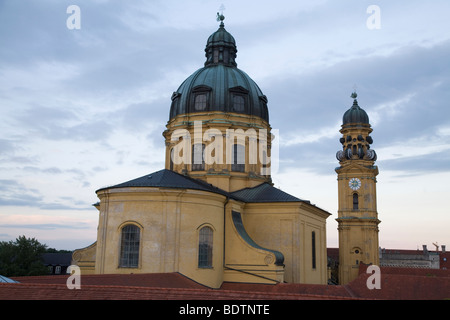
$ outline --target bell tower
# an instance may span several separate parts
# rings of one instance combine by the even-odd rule
[[[356,91],[351,96],[354,100],[351,108],[344,113],[342,126],[340,131],[342,135],[340,139],[342,150],[338,151],[336,156],[340,166],[335,169],[338,176],[338,215],[339,249],[339,284],[345,284],[358,277],[359,263],[379,265],[379,255],[378,226],[380,222],[377,211],[376,190],[376,177],[378,173],[378,169],[375,163],[377,157],[375,151],[370,148],[373,141],[370,135],[372,131],[367,113],[358,105]]]

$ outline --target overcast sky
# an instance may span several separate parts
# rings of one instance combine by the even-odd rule
[[[74,249],[87,246],[96,240],[98,211],[91,205],[99,200],[94,191],[105,186],[121,183],[164,168],[164,142],[162,134],[168,119],[171,95],[186,78],[205,63],[204,50],[208,36],[217,30],[216,12],[224,4],[225,28],[237,39],[237,66],[251,76],[268,98],[270,125],[280,133],[280,168],[273,178],[275,186],[297,197],[308,200],[333,214],[327,221],[327,238],[329,247],[337,247],[337,185],[335,169],[339,164],[334,155],[341,148],[339,131],[343,114],[352,104],[351,93],[356,86],[359,104],[369,115],[379,171],[377,190],[380,236],[380,247],[412,250],[425,244],[433,250],[432,242],[450,245],[450,34],[450,1],[364,1],[358,0],[336,1],[266,1],[74,0],[0,0],[0,241],[14,240],[20,235],[31,236],[56,249]],[[73,3],[80,8],[80,29],[68,29],[67,21],[74,12],[66,10]],[[367,10],[374,4],[380,11]]]

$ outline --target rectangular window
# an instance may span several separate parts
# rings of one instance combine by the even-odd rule
[[[194,105],[194,110],[197,111],[201,111],[206,110],[208,97],[207,93],[200,93],[202,94],[198,94],[195,96]]]
[[[203,144],[194,144],[192,147],[192,171],[201,171],[205,170],[205,166],[204,153],[205,145]]]
[[[244,112],[245,110],[245,100],[243,96],[241,95],[234,95],[233,98],[233,111],[240,112]]]
[[[233,145],[232,156],[232,165],[231,167],[232,171],[239,172],[245,172],[245,146],[239,144],[235,144]]]
[[[313,230],[312,235],[312,240],[311,238],[312,244],[312,268],[315,269],[316,269],[316,240],[315,233]]]

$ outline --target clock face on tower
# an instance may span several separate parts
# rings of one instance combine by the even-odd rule
[[[349,187],[353,190],[358,190],[361,186],[361,181],[357,178],[351,178],[349,181]]]

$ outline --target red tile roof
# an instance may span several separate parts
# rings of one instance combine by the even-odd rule
[[[326,285],[303,284],[283,283],[274,285],[268,284],[238,283],[230,283],[224,282],[221,287],[222,290],[230,290],[252,292],[262,292],[274,294],[278,294],[281,297],[288,294],[297,295],[311,296],[319,298],[322,297],[328,299],[347,299],[352,297],[347,291],[344,286]]]
[[[81,275],[81,285],[112,286],[146,287],[171,288],[179,288],[202,289],[206,288],[206,287],[178,273],[156,273],[152,274],[99,274]],[[44,284],[62,284],[66,285],[68,275],[39,276],[17,277],[11,277],[15,280],[21,283]]]
[[[21,283],[14,286],[4,285],[0,286],[0,300],[16,299],[27,300],[37,299],[42,300],[70,300],[74,299],[85,300],[92,300],[96,299],[105,300],[132,300],[136,299],[143,300],[147,299],[156,300],[276,300],[289,300],[346,299],[351,298],[346,292],[337,286],[333,288],[326,286],[281,284],[275,285],[231,283],[226,283],[219,289],[212,289],[197,283],[178,273],[167,273],[163,274],[122,274],[88,275],[81,276],[81,290],[68,289],[66,285],[68,275],[54,276],[22,277],[13,278]]]
[[[450,270],[393,268],[381,267],[381,289],[368,289],[366,283],[369,276],[366,272],[367,266],[361,265],[359,277],[347,285],[326,285],[292,284],[284,283],[275,285],[238,283],[223,283],[220,289],[211,289],[193,281],[178,273],[152,274],[81,275],[81,289],[68,289],[66,285],[67,275],[57,276],[25,277],[16,277],[20,284],[0,284],[0,300],[12,300],[16,299],[25,300],[74,300],[197,300],[319,300],[356,299],[443,299],[450,298]]]

